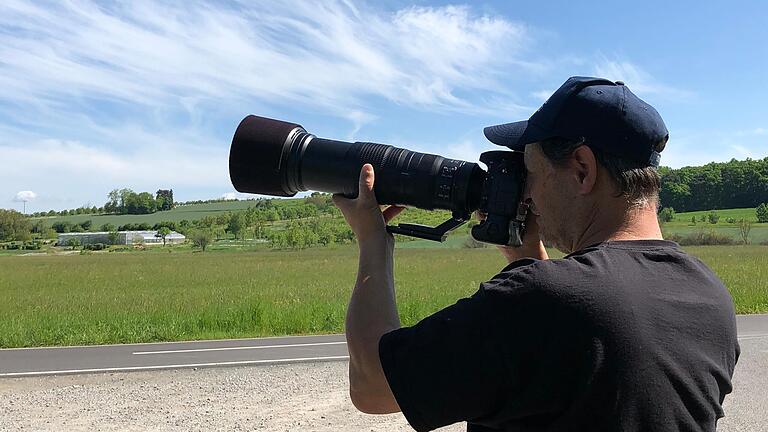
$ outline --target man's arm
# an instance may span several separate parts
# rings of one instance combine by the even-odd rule
[[[348,308],[346,322],[346,336],[350,359],[349,373],[350,385],[350,396],[355,406],[361,411],[372,414],[392,413],[400,411],[385,376],[380,362],[378,346],[381,336],[400,327],[400,322],[396,305],[393,275],[393,259],[394,239],[386,233],[382,237],[359,243],[360,253],[358,275]]]
[[[401,211],[401,207],[391,206],[382,212],[373,193],[374,176],[373,167],[366,163],[360,172],[359,193],[357,199],[349,199],[334,194],[333,201],[343,214],[356,236],[360,252],[357,280],[349,303],[346,320],[346,337],[350,360],[349,370],[350,396],[354,405],[361,411],[368,413],[392,413],[400,410],[384,374],[379,357],[378,347],[381,336],[400,327],[399,315],[396,307],[393,272],[394,264],[394,238],[386,230],[386,223]]]

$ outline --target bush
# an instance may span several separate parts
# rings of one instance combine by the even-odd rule
[[[83,247],[83,249],[97,251],[106,249],[106,245],[102,243],[96,243],[92,244],[88,244]]]
[[[756,213],[757,221],[760,223],[768,223],[768,203],[761,203],[756,209]]]
[[[676,242],[682,246],[716,245],[732,245],[737,242],[730,236],[718,233],[712,229],[708,231],[701,229],[696,232],[685,236],[675,233],[665,235],[664,238]]]
[[[23,244],[22,249],[27,250],[39,250],[43,247],[42,246],[39,242],[29,242]]]
[[[660,212],[658,216],[659,221],[662,222],[670,222],[674,220],[675,216],[675,212],[674,208],[670,207],[664,207]]]
[[[710,224],[717,224],[718,220],[719,222],[720,216],[714,211],[710,211],[707,216],[707,219]]]
[[[736,223],[736,219],[732,217],[728,217],[727,219],[726,217],[726,222],[732,224]]]

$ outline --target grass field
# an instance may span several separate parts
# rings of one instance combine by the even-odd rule
[[[736,209],[730,209],[714,210],[720,217],[720,221],[717,223],[726,223],[726,218],[731,218],[738,220],[743,218],[756,223],[757,219],[755,208],[738,208]],[[676,213],[675,220],[668,223],[674,225],[686,225],[691,223],[691,218],[695,216],[700,221],[702,217],[706,218],[710,211],[697,211],[693,212]],[[697,222],[697,224],[701,224],[703,222]]]
[[[357,248],[352,246],[294,252],[267,251],[224,253],[228,248],[222,245],[220,252],[193,253],[183,248],[168,252],[159,248],[144,252],[62,256],[0,257],[0,347],[117,343],[341,332],[347,303],[357,269]],[[506,264],[496,249],[411,249],[401,246],[396,253],[396,283],[402,321],[406,326],[478,289],[479,283],[490,278]],[[768,248],[761,246],[712,246],[687,248],[713,268],[731,290],[738,313],[768,312]],[[228,249],[239,250],[243,246],[233,242]]]
[[[736,223],[728,223],[727,219],[732,218],[737,221],[743,218],[752,222],[752,226],[749,237],[751,244],[758,244],[768,242],[768,223],[757,223],[756,213],[754,208],[743,208],[739,209],[734,209],[714,210],[721,217],[716,224],[712,224],[707,221],[702,221],[702,218],[706,218],[710,211],[701,211],[681,213],[676,213],[674,221],[666,222],[662,225],[663,232],[667,235],[675,234],[683,236],[687,236],[701,231],[706,232],[713,231],[718,234],[724,235],[732,238],[737,244],[742,242],[739,229]],[[694,224],[691,220],[694,216],[697,222]]]
[[[90,219],[94,226],[98,227],[106,223],[110,223],[118,226],[130,223],[136,224],[145,223],[152,225],[159,222],[168,221],[178,222],[185,219],[191,221],[200,219],[206,216],[216,215],[230,211],[244,210],[251,206],[255,206],[255,201],[228,201],[212,203],[179,206],[171,210],[144,215],[99,215],[87,214],[64,216],[56,216],[36,218],[32,218],[32,221],[43,220],[49,225],[60,221],[74,223],[79,223]],[[280,204],[287,206],[304,204],[304,199],[287,199],[279,200]]]

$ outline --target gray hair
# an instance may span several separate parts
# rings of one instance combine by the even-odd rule
[[[598,163],[604,167],[619,188],[619,196],[623,196],[632,208],[641,208],[650,205],[657,206],[659,201],[660,178],[656,168],[645,164],[611,155],[601,150],[590,147]],[[563,166],[577,148],[583,145],[590,145],[584,139],[576,140],[564,138],[553,138],[540,142],[543,153],[555,166]]]

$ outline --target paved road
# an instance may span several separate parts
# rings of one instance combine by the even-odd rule
[[[0,350],[0,377],[10,377],[145,370],[229,366],[347,360],[348,356],[344,335],[327,335],[323,336],[305,336],[164,343],[110,345],[73,347],[6,349]]]
[[[348,356],[344,335],[326,335],[267,338],[144,344],[105,345],[99,346],[16,349],[0,349],[0,377],[13,377],[165,369],[233,366],[347,360]],[[768,339],[768,314],[737,316],[739,340]]]

